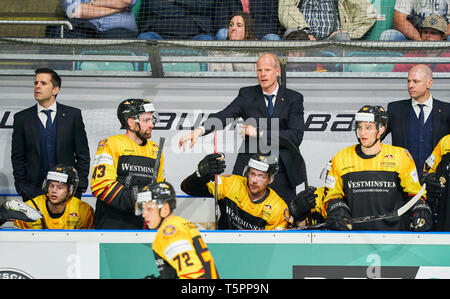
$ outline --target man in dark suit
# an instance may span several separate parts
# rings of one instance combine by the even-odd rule
[[[410,69],[407,80],[408,88],[410,99],[390,102],[387,107],[389,119],[387,133],[391,133],[392,139],[392,145],[403,147],[407,149],[411,154],[415,162],[418,173],[419,179],[421,179],[425,161],[430,155],[441,138],[450,133],[450,103],[440,101],[432,97],[430,90],[433,82],[431,70],[427,65],[417,65]]]
[[[139,39],[189,39],[212,40],[214,32],[213,21],[216,6],[215,1],[207,0],[174,0],[170,1],[164,0],[143,0],[139,12],[138,19]]]
[[[278,77],[281,72],[279,59],[275,54],[265,53],[257,61],[257,76],[259,85],[241,88],[236,99],[221,111],[211,115],[202,125],[180,139],[179,146],[184,148],[189,140],[191,148],[199,137],[214,131],[219,125],[223,129],[227,124],[227,120],[242,118],[244,122],[242,134],[245,138],[243,145],[239,151],[232,174],[242,175],[245,167],[253,154],[270,150],[277,156],[280,169],[273,182],[270,186],[288,203],[296,196],[296,186],[302,183],[304,179],[301,174],[301,163],[292,152],[281,144],[281,138],[288,140],[298,148],[302,142],[304,131],[304,120],[303,97],[300,93],[283,87],[278,84]]]
[[[37,104],[27,109],[18,112],[14,116],[11,157],[16,190],[21,197],[26,201],[42,194],[42,183],[48,171],[58,164],[73,165],[78,172],[79,178],[79,184],[76,194],[78,199],[87,188],[90,162],[88,142],[80,109],[67,106],[56,102],[56,98],[61,86],[61,79],[55,71],[47,68],[42,68],[35,71],[34,88],[34,96]]]

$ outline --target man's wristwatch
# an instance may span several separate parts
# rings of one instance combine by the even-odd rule
[[[96,0],[90,0],[90,5],[94,5]]]

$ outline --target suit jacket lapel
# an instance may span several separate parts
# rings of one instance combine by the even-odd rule
[[[260,86],[258,85],[255,90],[255,96],[254,101],[255,101],[258,108],[262,114],[263,118],[269,118],[266,104],[266,101],[264,97],[263,92]]]
[[[278,116],[283,107],[285,103],[285,99],[284,96],[285,92],[285,88],[280,85],[277,94],[274,109],[273,117]]]
[[[64,134],[63,129],[64,131],[64,125],[62,125],[63,122],[66,115],[66,113],[63,107],[58,103],[57,104],[57,110],[54,122],[54,125],[56,125],[56,157],[58,157],[58,153],[59,153],[61,145],[61,142],[58,142]]]
[[[433,98],[433,107],[431,112],[432,120],[432,138],[433,150],[439,141],[440,131],[440,129],[439,131],[440,125],[440,119],[443,114],[442,113],[442,107],[441,103],[437,100]]]
[[[401,122],[401,128],[400,132],[401,132],[402,147],[406,147],[407,143],[408,128],[409,118],[409,113],[411,113],[412,106],[411,105],[411,99],[404,101],[403,106],[398,112],[400,115],[404,115],[404,121]],[[406,114],[405,111],[409,111]]]
[[[30,130],[31,130],[32,138],[35,142],[33,143],[35,144],[37,153],[40,155],[40,120],[37,114],[37,104],[36,104],[28,111],[30,112],[29,119],[32,120],[31,126],[29,126]],[[26,121],[25,123],[25,124],[27,130],[28,126],[26,126]]]

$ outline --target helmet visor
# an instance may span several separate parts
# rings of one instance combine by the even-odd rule
[[[144,203],[152,201],[152,193],[151,191],[147,191],[145,192],[141,192],[137,194],[137,199],[135,205],[135,215],[137,215],[138,216],[143,214],[143,212],[144,206],[143,208]]]

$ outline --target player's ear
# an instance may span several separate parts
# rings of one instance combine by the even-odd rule
[[[133,118],[132,117],[128,117],[127,120],[128,128],[134,128],[135,122]]]
[[[162,218],[165,218],[170,215],[172,211],[171,212],[170,204],[168,202],[164,202],[163,207],[162,206],[160,214]]]
[[[378,138],[381,138],[385,132],[386,131],[386,127],[385,126],[381,126],[378,133]]]

